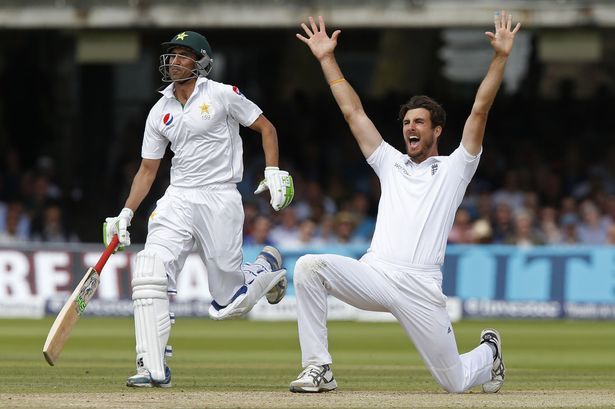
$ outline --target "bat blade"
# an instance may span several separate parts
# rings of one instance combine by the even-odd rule
[[[48,334],[43,350],[44,356],[49,365],[53,366],[57,361],[68,339],[73,328],[86,308],[88,303],[94,294],[100,282],[99,273],[93,268],[89,268],[84,276],[62,308],[52,326]]]

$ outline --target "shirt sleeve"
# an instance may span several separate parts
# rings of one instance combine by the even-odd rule
[[[164,155],[169,141],[161,134],[157,125],[159,122],[164,120],[164,118],[160,118],[160,114],[154,107],[150,112],[146,121],[141,156],[145,159],[161,159]]]
[[[262,110],[254,103],[245,97],[236,86],[226,85],[226,84],[222,86],[221,94],[226,106],[229,114],[244,127],[248,127],[254,123],[258,117],[262,114]]]
[[[366,159],[367,163],[372,167],[381,180],[386,170],[391,168],[392,165],[395,160],[396,156],[400,154],[398,151],[389,144],[383,140],[373,153]]]
[[[453,171],[461,175],[464,180],[469,181],[473,176],[477,170],[481,154],[482,154],[482,146],[480,152],[476,155],[471,155],[465,148],[461,143],[458,148],[450,155],[451,163]]]

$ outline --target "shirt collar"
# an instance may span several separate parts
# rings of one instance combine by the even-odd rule
[[[174,82],[159,91],[164,97],[169,98],[174,98],[174,94],[173,92],[174,86]],[[199,76],[196,80],[195,89],[199,87],[203,84],[207,82],[207,77]]]
[[[421,166],[426,166],[436,162],[440,162],[442,157],[438,156],[432,156],[428,158],[424,161],[419,164],[418,164],[411,159],[407,154],[404,155],[405,159],[405,165],[414,167]]]

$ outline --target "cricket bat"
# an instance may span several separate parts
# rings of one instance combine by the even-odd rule
[[[110,256],[115,250],[119,242],[118,236],[114,235],[110,243],[103,253],[95,266],[88,269],[84,276],[62,308],[55,320],[48,334],[43,350],[44,356],[48,363],[52,366],[56,363],[63,348],[68,339],[73,328],[83,312],[85,311],[88,303],[96,291],[99,284],[99,277],[100,273]]]

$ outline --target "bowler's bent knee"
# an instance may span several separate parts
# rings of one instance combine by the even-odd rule
[[[461,384],[447,384],[445,385],[441,384],[441,386],[446,392],[451,393],[462,393],[466,392],[466,391]]]
[[[432,375],[436,381],[446,392],[451,393],[464,393],[467,389],[463,379],[455,379],[449,371],[436,371],[432,370]]]
[[[322,266],[322,257],[319,255],[315,255],[309,254],[300,257],[297,261],[295,265],[293,277],[293,282],[295,286],[300,286],[304,284],[318,276],[319,270]]]

